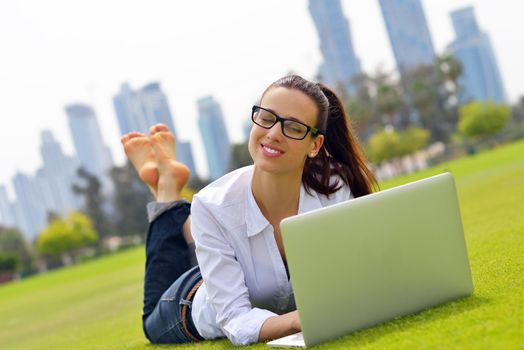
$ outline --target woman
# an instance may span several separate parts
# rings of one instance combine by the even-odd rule
[[[294,301],[279,224],[284,218],[371,193],[376,182],[348,125],[342,104],[335,94],[326,87],[293,75],[278,80],[269,86],[263,94],[259,104],[252,109],[253,124],[248,149],[255,165],[236,170],[209,185],[194,197],[189,220],[189,204],[180,200],[180,191],[189,176],[188,168],[174,159],[174,139],[164,125],[151,127],[149,138],[136,132],[122,137],[126,153],[143,179],[150,187],[157,200],[148,207],[151,223],[146,244],[146,267],[143,323],[146,335],[153,343],[175,343],[227,337],[237,346],[281,337],[300,331],[300,322]],[[191,269],[190,256],[194,239],[199,266]]]

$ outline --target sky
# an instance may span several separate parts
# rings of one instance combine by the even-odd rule
[[[120,135],[112,102],[122,83],[127,82],[135,89],[153,81],[159,81],[168,98],[180,139],[192,141],[199,174],[207,175],[207,168],[197,123],[196,99],[211,94],[221,104],[231,141],[239,142],[243,139],[242,125],[249,116],[251,106],[271,82],[292,71],[313,80],[321,60],[317,35],[307,7],[307,0],[200,0],[184,1],[162,0],[45,0],[0,1],[0,185],[7,185],[12,196],[10,181],[18,170],[32,175],[41,164],[40,135],[43,129],[51,130],[67,154],[75,154],[63,106],[77,102],[90,104],[95,109],[105,142],[111,149],[115,164],[123,164],[125,158],[119,142]],[[468,5],[474,6],[479,26],[490,35],[510,104],[524,94],[524,51],[520,27],[524,6],[524,2],[511,0],[422,0],[436,52],[441,53],[454,37],[449,12]],[[393,56],[377,0],[342,0],[343,9],[350,23],[356,53],[365,72],[372,73],[379,67],[388,70],[395,68]]]

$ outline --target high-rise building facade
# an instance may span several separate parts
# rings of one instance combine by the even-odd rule
[[[349,94],[353,93],[355,89],[352,83],[352,78],[361,73],[360,63],[354,51],[350,25],[343,13],[340,0],[309,0],[309,11],[313,19],[318,34],[323,61],[319,70],[319,74],[322,81],[328,85],[339,90],[341,87]]]
[[[14,214],[12,210],[12,204],[9,200],[6,188],[0,185],[0,226],[5,226],[10,227],[15,226],[15,218]]]
[[[421,0],[380,0],[380,5],[394,57],[396,61],[397,67],[401,75],[406,72],[412,70],[421,65],[434,64],[436,56],[431,36],[422,5]]]
[[[219,103],[214,100],[212,96],[200,98],[197,102],[199,117],[198,122],[206,153],[209,173],[209,177],[214,180],[225,174],[229,169],[231,158],[231,147],[222,112]]]
[[[166,124],[175,136],[177,145],[176,148],[177,159],[187,165],[193,175],[197,173],[196,172],[191,143],[179,140],[174,122],[167,98],[158,82],[154,82],[144,86],[139,90],[132,90],[128,84],[123,84],[119,93],[113,97],[113,102],[121,134],[125,134],[134,131],[142,132],[147,134],[149,127],[155,124],[160,123]]]
[[[136,131],[144,133],[148,131],[149,126],[151,126],[146,119],[143,110],[140,97],[138,92],[131,89],[128,83],[123,83],[119,93],[113,97],[113,102],[121,135],[127,134],[132,131]]]
[[[68,117],[69,127],[78,159],[81,167],[97,177],[102,184],[105,193],[112,193],[112,183],[109,176],[109,171],[112,166],[112,159],[109,149],[104,143],[97,119],[94,111],[90,106],[82,104],[72,104],[65,107],[66,113]]]
[[[45,202],[47,210],[63,216],[67,215],[71,211],[81,207],[82,203],[81,198],[73,192],[72,188],[77,179],[76,172],[79,165],[74,159],[65,155],[62,150],[61,146],[55,139],[50,130],[44,130],[41,134],[41,143],[40,150],[43,161],[42,168],[37,171],[37,179],[41,179],[41,187],[49,191],[44,191],[45,195]]]
[[[42,193],[35,180],[29,177],[28,175],[18,172],[13,179],[13,183],[16,195],[18,215],[15,212],[16,222],[16,226],[20,228],[27,238],[31,240],[35,238],[40,230],[41,230],[47,225],[47,212],[46,212]]]
[[[449,45],[449,49],[456,59],[461,63],[463,71],[462,75],[459,79],[459,84],[462,90],[460,94],[462,103],[472,100],[484,101],[487,100],[492,100],[498,103],[503,103],[506,101],[505,92],[501,76],[493,49],[488,34],[481,30],[476,20],[473,7],[467,7],[452,12],[450,14],[456,36],[455,40]]]

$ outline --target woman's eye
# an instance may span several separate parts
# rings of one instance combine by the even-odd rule
[[[297,134],[302,132],[303,130],[300,126],[296,125],[298,126],[291,125],[293,126],[289,126],[288,129],[290,132],[297,133]]]

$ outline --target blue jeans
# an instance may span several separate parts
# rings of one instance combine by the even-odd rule
[[[183,235],[182,227],[190,212],[190,203],[181,201],[154,220],[149,227],[146,242],[146,261],[144,285],[143,330],[146,336],[152,343],[181,343],[202,340],[195,328],[191,317],[191,300],[187,300],[189,295],[197,284],[202,280],[198,266],[192,266],[190,262],[190,251]]]

